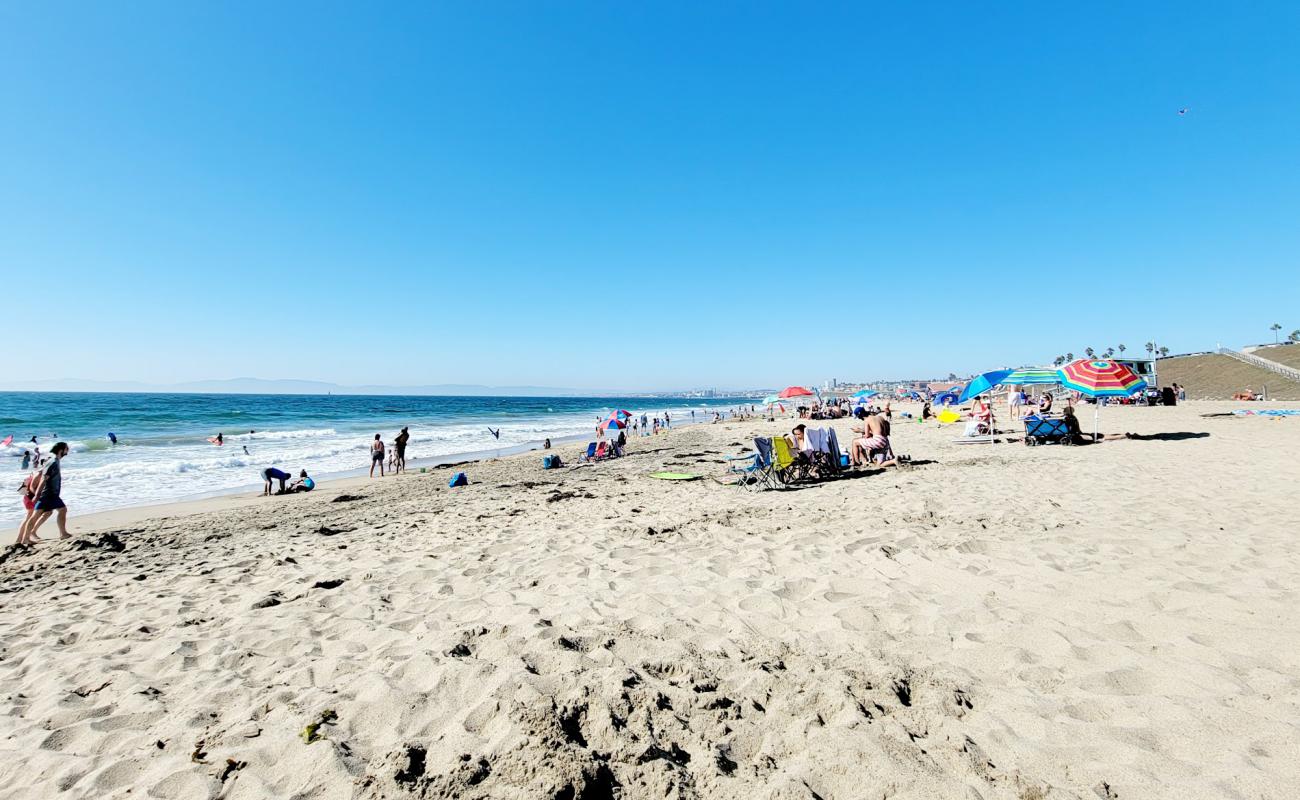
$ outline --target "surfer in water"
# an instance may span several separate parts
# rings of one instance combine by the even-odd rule
[[[221,447],[224,443],[224,438],[223,434],[219,432],[212,440],[214,444]]]
[[[107,437],[112,445],[115,445],[119,442],[114,432],[109,431]]]
[[[490,434],[493,435],[494,439],[499,440],[500,428],[498,428],[495,430],[489,427],[487,429]]]

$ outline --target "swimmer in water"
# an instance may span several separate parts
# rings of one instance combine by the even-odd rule
[[[243,452],[247,455],[251,455],[249,452],[248,448],[245,444],[243,447]]]
[[[223,434],[219,432],[215,438],[215,444],[219,446],[224,445],[224,438]]]

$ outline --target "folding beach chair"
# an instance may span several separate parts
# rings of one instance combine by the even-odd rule
[[[597,449],[597,442],[590,442],[586,451],[586,452],[579,457],[579,462],[586,462],[594,459]]]
[[[591,460],[603,460],[609,456],[607,443],[603,441],[599,442],[595,452],[593,455]]]
[[[835,429],[832,427],[827,429],[827,441],[830,454],[837,471],[843,468],[843,455],[838,443],[838,439]]]
[[[771,439],[755,438],[755,452],[744,455],[727,457],[727,474],[738,476],[735,484],[747,489],[756,491],[763,488],[775,488],[772,476]]]
[[[823,479],[832,477],[838,473],[840,466],[837,452],[833,454],[830,442],[833,428],[829,430],[822,428],[813,430],[810,443],[814,449],[814,469],[818,478]]]
[[[772,440],[773,450],[773,475],[778,483],[789,484],[796,482],[806,476],[806,469],[802,467],[798,459],[792,450],[787,440],[782,436],[774,436]]]

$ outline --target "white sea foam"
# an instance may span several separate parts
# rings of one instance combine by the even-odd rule
[[[382,432],[385,444],[391,446],[400,426],[371,421],[364,429],[358,425],[349,430],[327,427],[286,430],[266,430],[225,436],[225,446],[217,447],[193,435],[149,440],[125,440],[115,448],[105,442],[69,441],[73,453],[64,461],[64,497],[75,514],[125,506],[159,503],[258,486],[262,469],[273,466],[295,473],[304,468],[317,477],[364,470],[369,466],[368,452],[375,430]],[[597,412],[573,412],[488,421],[481,419],[429,425],[412,424],[407,456],[409,461],[507,449],[551,438],[595,434]],[[0,499],[0,527],[16,526],[23,513],[17,492],[8,492],[9,502]],[[32,446],[17,442],[2,450],[5,455],[19,456]],[[668,407],[675,420],[689,421],[690,407]],[[645,411],[650,416],[663,412],[663,405]],[[53,439],[41,443],[42,454],[47,454]],[[12,474],[15,486],[22,475],[15,468]],[[487,432],[489,427],[500,432],[499,440]]]
[[[287,439],[322,438],[337,435],[337,431],[331,427],[323,429],[313,429],[282,431],[266,430],[243,434],[237,434],[225,436],[224,441],[282,440]]]

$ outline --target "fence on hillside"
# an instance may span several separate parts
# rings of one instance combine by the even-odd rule
[[[1300,384],[1300,370],[1251,354],[1244,353],[1227,348],[1219,348],[1218,353],[1273,372]]]

